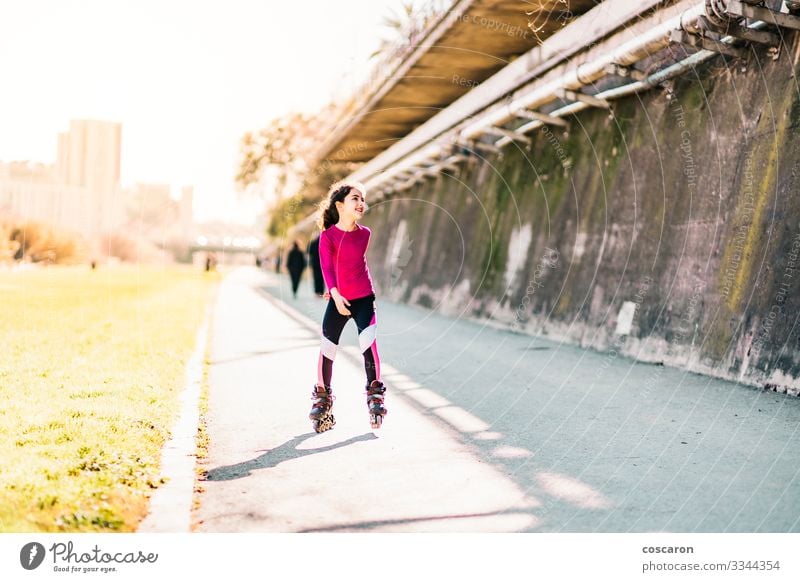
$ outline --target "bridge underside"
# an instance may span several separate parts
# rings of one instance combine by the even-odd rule
[[[363,162],[373,158],[467,92],[582,14],[598,4],[602,0],[538,0],[534,1],[474,0],[470,2],[458,2],[417,44],[410,55],[397,65],[397,70],[382,83],[373,88],[367,100],[339,121],[319,151],[319,159],[346,162]]]

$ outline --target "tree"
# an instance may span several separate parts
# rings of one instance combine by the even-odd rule
[[[322,198],[331,184],[344,177],[354,169],[354,165],[314,160],[315,147],[324,132],[322,120],[329,119],[333,105],[329,105],[315,116],[299,113],[292,113],[273,120],[264,128],[255,133],[249,132],[242,137],[240,164],[236,179],[237,184],[242,190],[259,182],[268,168],[272,169],[276,178],[275,195],[271,200],[270,216],[267,232],[271,237],[280,237],[290,227],[313,211],[315,206]],[[287,184],[297,185],[292,192],[286,192]]]
[[[248,132],[242,138],[240,148],[241,158],[236,179],[237,185],[242,189],[261,180],[264,170],[269,166],[275,167],[278,176],[279,190],[285,185],[289,174],[293,171],[301,169],[294,166],[302,163],[310,153],[315,135],[313,130],[314,118],[302,113],[292,113],[286,116],[274,119],[265,127],[256,133]]]
[[[370,59],[393,52],[396,45],[400,42],[410,40],[411,35],[409,30],[413,21],[414,10],[412,1],[406,1],[402,3],[399,11],[391,10],[389,14],[384,15],[382,25],[390,30],[390,37],[382,39],[378,48],[370,55]]]

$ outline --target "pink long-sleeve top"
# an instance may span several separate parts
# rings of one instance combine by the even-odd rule
[[[321,232],[319,246],[320,264],[326,285],[329,290],[336,287],[345,299],[350,300],[368,296],[375,293],[366,258],[366,253],[371,235],[371,229],[356,223],[357,228],[352,231],[344,231],[335,224]]]

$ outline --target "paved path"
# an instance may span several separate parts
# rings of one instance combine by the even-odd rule
[[[614,532],[643,531],[721,532],[800,532],[800,400],[660,366],[649,365],[491,328],[479,322],[445,317],[425,309],[378,300],[378,340],[390,413],[379,431],[370,430],[363,391],[364,375],[354,324],[348,322],[334,368],[336,429],[317,436],[307,418],[319,347],[319,327],[324,305],[303,281],[299,298],[292,299],[286,276],[240,268],[222,283],[212,326],[209,416],[209,474],[192,520],[196,531],[476,531]]]

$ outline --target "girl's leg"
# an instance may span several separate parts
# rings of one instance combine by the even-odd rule
[[[377,345],[376,332],[377,328],[375,295],[371,295],[351,301],[350,309],[358,329],[359,345],[364,358],[364,362],[368,385],[374,380],[380,380],[380,362]]]
[[[335,358],[337,349],[341,334],[346,323],[349,318],[340,314],[336,308],[334,300],[330,298],[323,319],[322,325],[321,346],[318,362],[318,385],[330,387],[331,383],[333,362]]]
[[[367,405],[370,415],[370,421],[372,428],[380,428],[384,417],[388,413],[384,403],[386,388],[380,379],[380,360],[378,354],[376,335],[376,304],[374,295],[351,302],[351,311],[356,322],[359,333],[359,343],[364,359],[367,381],[366,389],[367,399]]]

